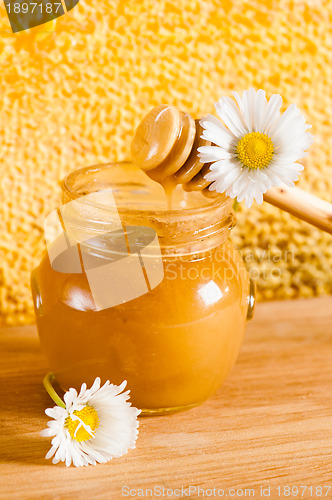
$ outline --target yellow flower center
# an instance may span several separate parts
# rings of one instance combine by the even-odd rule
[[[237,146],[237,154],[239,159],[243,165],[250,169],[266,168],[270,162],[274,153],[274,146],[270,137],[265,134],[257,132],[251,132],[242,137]]]
[[[99,420],[97,412],[93,407],[87,405],[81,410],[76,410],[72,413],[79,419],[72,419],[69,415],[65,421],[65,426],[68,430],[71,438],[79,442],[86,441],[92,438],[94,434],[95,429],[99,427]]]

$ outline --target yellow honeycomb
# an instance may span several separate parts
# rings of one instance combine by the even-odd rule
[[[315,142],[305,163],[306,168],[298,185],[330,201],[332,191],[331,160],[332,68],[331,33],[332,3],[328,0],[126,0],[81,0],[77,7],[57,20],[55,28],[42,33],[36,28],[27,33],[11,34],[2,1],[0,7],[0,65],[1,73],[0,152],[0,321],[9,324],[21,324],[33,321],[32,302],[29,287],[30,270],[38,263],[44,248],[43,233],[43,218],[58,204],[60,195],[59,181],[65,174],[79,166],[128,158],[133,130],[148,109],[160,103],[171,103],[198,116],[213,110],[213,102],[221,96],[251,87],[264,88],[269,96],[276,91],[283,96],[285,107],[295,101],[312,125]],[[331,237],[268,205],[247,209],[241,206],[233,238],[258,282],[258,295],[261,300],[306,297],[332,293],[332,248]]]

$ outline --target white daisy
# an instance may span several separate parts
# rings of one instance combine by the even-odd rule
[[[242,98],[238,93],[233,92],[236,102],[228,97],[223,97],[215,104],[216,110],[223,123],[217,118],[212,115],[208,115],[200,121],[204,130],[202,138],[215,144],[198,148],[201,163],[212,163],[209,171],[204,178],[212,182],[209,189],[228,195],[232,198],[236,197],[239,202],[244,200],[249,208],[255,199],[259,204],[263,202],[263,193],[273,186],[285,184],[292,188],[304,166],[294,162],[307,155],[306,151],[313,141],[313,136],[306,130],[312,126],[305,123],[305,119],[295,104],[290,105],[284,113],[280,113],[282,99],[280,95],[274,93],[268,102],[264,91],[251,89],[243,92]]]
[[[134,449],[138,433],[138,422],[137,417],[140,411],[128,402],[130,390],[122,393],[126,385],[126,380],[119,386],[112,384],[108,381],[100,388],[100,378],[96,378],[91,388],[87,389],[86,383],[82,385],[79,395],[73,387],[67,391],[64,396],[65,407],[57,406],[48,409],[44,412],[55,420],[48,421],[48,428],[41,432],[41,436],[55,436],[52,440],[52,446],[46,456],[46,460],[54,455],[52,462],[55,464],[61,461],[67,465],[82,466],[99,463],[107,463],[111,458],[119,457],[126,453],[130,448]]]

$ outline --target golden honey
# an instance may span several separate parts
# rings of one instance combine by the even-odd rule
[[[146,293],[112,307],[97,310],[86,273],[59,272],[53,269],[47,253],[32,275],[32,286],[38,330],[42,347],[50,367],[63,389],[80,386],[84,381],[90,385],[97,376],[118,384],[127,379],[133,404],[147,413],[162,413],[185,409],[200,404],[215,392],[228,375],[237,357],[244,336],[249,300],[249,278],[241,258],[228,239],[229,231],[235,223],[230,199],[208,199],[200,193],[186,193],[180,188],[173,193],[172,210],[168,210],[162,188],[129,163],[94,167],[77,171],[69,175],[63,184],[63,203],[82,198],[92,192],[111,187],[123,226],[152,228],[158,236],[164,276],[159,284]],[[83,216],[73,229],[95,233],[97,220],[85,220]],[[97,249],[100,258],[108,259],[107,245]]]

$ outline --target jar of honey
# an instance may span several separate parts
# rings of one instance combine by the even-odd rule
[[[67,210],[65,225],[68,248],[77,252],[79,269],[75,268],[73,256],[69,266],[57,267],[52,259],[60,240],[55,238],[38,267],[32,272],[31,283],[40,342],[52,372],[63,389],[80,386],[84,382],[91,384],[97,376],[116,385],[127,379],[132,403],[146,414],[160,414],[187,409],[200,404],[215,392],[228,375],[237,358],[244,335],[247,317],[253,312],[254,293],[242,259],[229,240],[230,231],[235,223],[231,199],[220,196],[211,200],[199,192],[186,192],[178,186],[168,203],[162,188],[131,163],[118,163],[80,169],[68,175],[62,184],[63,206],[56,213],[76,204],[73,210]],[[108,206],[107,197],[93,198],[100,193],[112,193],[115,203]],[[108,231],[115,219],[121,223],[120,230]],[[142,234],[145,238],[144,245],[139,245]],[[148,285],[140,289],[138,285],[143,281]],[[107,272],[113,262],[112,275]],[[98,285],[98,290],[92,288],[93,283]]]

